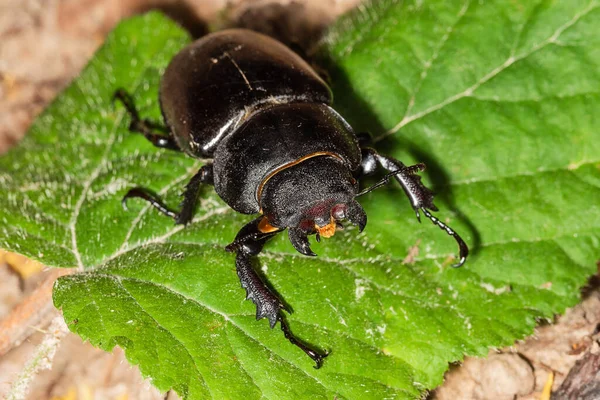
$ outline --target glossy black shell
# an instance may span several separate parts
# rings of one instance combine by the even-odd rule
[[[201,157],[212,157],[215,149],[221,139],[234,130],[261,105],[294,102],[331,103],[331,90],[304,60],[281,43],[264,35],[243,29],[233,29],[210,34],[190,44],[177,54],[170,63],[162,78],[160,92],[160,103],[166,123],[173,132],[180,148],[192,156]]]
[[[160,93],[161,108],[166,121],[181,149],[195,157],[213,158],[214,185],[216,193],[235,210],[247,214],[258,213],[261,208],[257,190],[265,178],[281,167],[313,154],[324,153],[342,161],[351,172],[359,168],[361,157],[359,146],[352,129],[339,114],[328,105],[332,102],[330,89],[306,62],[282,44],[268,37],[251,31],[235,29],[211,34],[189,45],[174,57],[162,78]]]

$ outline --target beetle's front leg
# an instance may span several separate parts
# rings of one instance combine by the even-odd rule
[[[288,311],[283,303],[268,287],[256,272],[252,264],[252,259],[259,254],[267,241],[282,230],[277,229],[266,232],[261,227],[261,221],[265,218],[261,216],[243,227],[237,235],[235,240],[225,248],[231,252],[236,252],[236,270],[242,286],[246,291],[246,299],[252,300],[256,306],[256,319],[268,318],[271,329],[279,322],[285,337],[293,344],[305,352],[316,364],[315,368],[319,368],[327,354],[312,348],[294,336],[289,327],[282,310]]]
[[[252,263],[252,258],[261,252],[266,242],[280,230],[264,234],[260,231],[259,226],[262,216],[244,226],[236,236],[235,240],[226,247],[227,251],[236,252],[236,270],[242,286],[246,291],[246,299],[252,300],[255,304],[257,308],[256,317],[257,320],[264,318],[268,319],[272,329],[277,322],[280,311],[285,309],[285,305],[281,301],[265,284],[253,268]]]
[[[409,199],[418,219],[420,220],[419,210],[425,208],[438,212],[438,208],[434,205],[433,200],[434,196],[432,191],[421,182],[421,178],[417,173],[425,170],[425,165],[421,163],[410,166],[406,166],[400,161],[393,158],[381,155],[371,148],[364,148],[362,151],[362,170],[363,175],[373,175],[379,166],[389,172],[394,172],[393,177],[401,186]]]
[[[401,162],[391,157],[381,155],[371,148],[366,147],[362,149],[362,175],[371,175],[376,172],[377,168],[381,167],[390,173],[383,180],[360,194],[366,193],[386,183],[389,177],[393,177],[401,186],[409,199],[419,221],[420,221],[419,210],[436,225],[455,239],[459,247],[459,262],[453,266],[458,267],[463,265],[468,255],[469,251],[467,246],[463,239],[451,228],[432,215],[429,210],[438,211],[438,208],[433,204],[434,193],[422,183],[418,172],[425,170],[425,164],[418,164],[410,166],[406,166]]]

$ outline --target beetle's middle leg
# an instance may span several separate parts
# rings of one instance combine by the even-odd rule
[[[129,114],[131,118],[129,129],[131,131],[141,133],[156,147],[179,151],[181,150],[174,139],[168,133],[168,129],[161,125],[147,119],[141,119],[131,95],[126,91],[121,88],[114,92],[113,98],[121,101]],[[158,131],[162,133],[157,133]]]
[[[271,230],[265,233],[261,228],[261,222],[264,217],[261,216],[243,227],[239,232],[234,240],[226,249],[231,252],[236,252],[236,269],[242,286],[247,292],[246,299],[252,300],[257,308],[256,319],[268,318],[271,329],[279,322],[285,337],[293,344],[305,352],[316,364],[315,368],[319,369],[327,353],[315,350],[293,335],[283,313],[286,308],[282,301],[271,291],[256,272],[252,264],[252,259],[259,254],[267,241],[282,230],[281,229]]]
[[[124,207],[128,198],[136,197],[141,198],[147,201],[161,213],[174,219],[177,224],[186,224],[191,221],[198,201],[201,184],[208,184],[213,185],[213,171],[212,164],[206,164],[194,175],[186,186],[183,196],[183,200],[181,204],[181,210],[177,212],[170,210],[155,194],[144,188],[138,187],[129,190],[122,200]]]

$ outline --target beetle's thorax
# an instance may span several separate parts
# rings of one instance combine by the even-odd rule
[[[260,199],[268,183],[276,177],[285,172],[284,176],[288,176],[290,172],[302,170],[308,180],[320,173],[318,169],[306,170],[295,168],[316,159],[326,158],[333,160],[343,169],[343,173],[349,176],[359,167],[361,158],[360,150],[354,134],[346,122],[328,105],[319,103],[292,103],[269,106],[252,115],[237,129],[222,141],[215,152],[213,168],[215,189],[219,196],[238,212],[250,214],[259,212],[263,205]]]

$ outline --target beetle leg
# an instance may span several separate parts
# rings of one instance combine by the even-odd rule
[[[421,177],[416,173],[425,169],[425,164],[418,164],[408,167],[396,159],[378,154],[373,148],[363,148],[362,153],[363,158],[362,165],[364,175],[371,175],[376,171],[377,165],[389,172],[394,172],[393,177],[401,186],[409,199],[418,219],[420,219],[419,211],[422,207],[435,211],[439,210],[433,203],[433,192],[421,183]]]
[[[168,133],[168,129],[161,125],[147,119],[140,119],[138,111],[130,94],[121,88],[114,92],[113,98],[121,101],[129,114],[131,118],[129,129],[131,131],[141,133],[156,147],[179,151],[181,150],[173,138],[165,133]],[[156,133],[157,130],[164,133]]]
[[[425,169],[425,164],[418,164],[411,166],[407,166],[396,159],[378,154],[373,148],[362,148],[362,159],[363,175],[369,175],[375,172],[377,165],[388,171],[401,186],[409,199],[419,221],[420,217],[419,211],[423,212],[426,217],[430,219],[433,223],[455,239],[459,247],[459,262],[452,266],[459,267],[465,263],[469,251],[465,242],[455,231],[431,214],[428,210],[438,211],[438,209],[433,203],[434,196],[432,191],[421,182],[421,178],[417,173]],[[384,180],[359,194],[363,194],[372,190],[387,182],[388,175]]]
[[[136,197],[141,198],[147,201],[160,212],[165,215],[174,219],[177,224],[187,224],[192,220],[195,208],[197,204],[201,184],[213,184],[213,175],[212,164],[206,164],[194,175],[186,186],[183,196],[183,200],[181,204],[181,209],[178,213],[171,210],[153,193],[147,189],[138,187],[129,190],[122,200],[123,207],[126,208],[126,202],[128,198]]]
[[[136,198],[140,198],[148,202],[155,208],[164,215],[172,218],[176,218],[177,213],[171,210],[152,192],[145,188],[140,187],[136,187],[129,190],[122,199],[121,202],[124,209],[127,210],[127,199],[134,197]]]
[[[187,224],[192,220],[195,209],[198,202],[199,195],[201,184],[206,184],[213,185],[213,171],[212,164],[206,164],[193,176],[186,186],[186,188],[183,194],[183,199],[180,211],[175,219],[176,224]]]
[[[275,327],[276,323],[279,322],[285,337],[293,344],[302,350],[316,363],[315,368],[319,369],[327,353],[315,350],[293,335],[285,318],[283,310],[289,311],[281,300],[267,286],[256,272],[252,264],[252,258],[260,253],[266,241],[282,230],[278,230],[265,233],[260,231],[259,224],[264,217],[261,216],[243,227],[236,236],[235,240],[225,248],[231,252],[236,251],[236,270],[242,286],[246,291],[246,299],[252,300],[256,306],[256,319],[268,318],[271,329]]]
[[[369,132],[357,132],[356,135],[359,145],[362,149],[372,144],[372,138]]]
[[[369,148],[363,148],[361,152],[361,167],[359,171],[360,177],[370,176],[376,173],[379,166],[378,162],[375,156],[377,153],[373,149]]]

